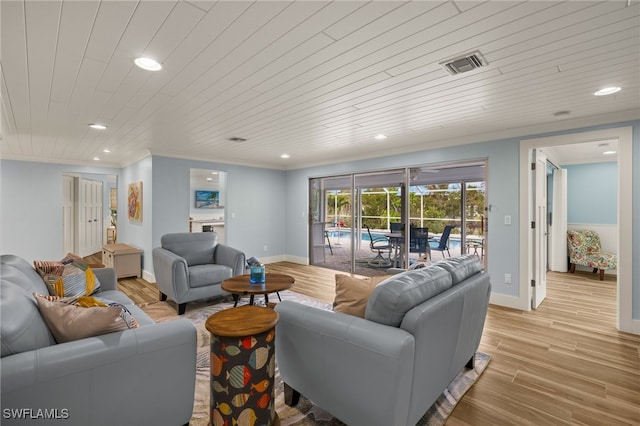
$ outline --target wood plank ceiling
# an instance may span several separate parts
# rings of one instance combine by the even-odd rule
[[[105,166],[123,166],[150,154],[287,169],[493,139],[640,118],[640,5],[638,1],[488,1],[415,1],[334,1],[30,1],[1,1],[2,158],[95,165],[94,156]],[[440,63],[479,50],[487,66],[452,77]],[[164,67],[155,73],[140,69],[132,62],[137,56],[155,57]],[[592,93],[605,86],[621,86],[618,94],[598,97]],[[107,131],[89,129],[89,122],[108,125]],[[246,138],[245,142],[228,142],[229,137]],[[570,112],[556,118],[557,111]],[[384,141],[373,138],[385,133]]]

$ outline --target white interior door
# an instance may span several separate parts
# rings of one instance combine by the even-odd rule
[[[532,308],[536,309],[546,297],[546,287],[547,259],[548,243],[547,238],[548,234],[547,225],[547,193],[546,170],[547,159],[545,154],[539,149],[534,149],[535,166],[534,175],[534,196],[535,200],[534,204],[535,208],[534,215],[535,228],[533,230],[534,237],[533,275],[534,284],[532,298]]]
[[[74,202],[75,198],[75,188],[73,176],[63,175],[63,201],[62,205],[63,235],[63,241],[62,256],[64,256],[68,253],[75,253],[75,227],[76,219]]]
[[[79,241],[78,254],[82,257],[87,256],[100,251],[102,244],[103,227],[102,212],[102,193],[103,187],[102,182],[84,179],[80,179],[79,188]]]
[[[567,255],[567,169],[555,169],[553,176],[553,213],[552,222],[549,228],[550,230],[552,253],[550,260],[549,269],[553,271],[562,272],[567,272],[568,268]]]

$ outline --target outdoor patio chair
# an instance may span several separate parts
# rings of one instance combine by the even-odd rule
[[[332,248],[331,243],[328,232],[326,229],[324,232],[324,235],[326,239],[331,255],[333,255],[333,251]]]
[[[451,257],[448,246],[450,233],[453,227],[448,225],[444,229],[439,239],[433,239],[434,242],[438,242],[438,247],[431,247],[431,251],[440,251],[444,259],[444,251],[447,251],[449,257]]]
[[[392,222],[390,225],[390,234],[401,234],[403,237],[389,237],[389,243],[391,247],[392,252],[395,252],[394,258],[391,262],[395,264],[399,261],[398,255],[399,251],[403,248],[401,246],[404,242],[404,235],[405,227],[404,223],[396,222]]]
[[[391,255],[392,247],[389,242],[388,238],[379,236],[373,236],[371,232],[369,227],[367,226],[367,230],[370,240],[370,247],[372,252],[377,252],[377,255],[372,259],[368,261],[368,265],[379,268],[387,267],[391,266]],[[383,252],[387,252],[387,259],[382,254]]]
[[[404,224],[402,223],[397,222],[393,222],[391,223],[390,224],[390,232],[404,232]]]
[[[428,228],[424,227],[410,227],[410,236],[409,253],[417,253],[423,256],[418,256],[422,259],[426,259],[430,257],[430,247],[428,243]]]

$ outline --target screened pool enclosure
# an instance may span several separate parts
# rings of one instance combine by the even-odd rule
[[[405,268],[417,261],[433,261],[463,253],[472,253],[486,261],[486,245],[488,233],[485,209],[486,188],[485,181],[486,165],[484,161],[470,163],[427,166],[310,179],[310,264],[368,276],[386,274],[389,267]]]

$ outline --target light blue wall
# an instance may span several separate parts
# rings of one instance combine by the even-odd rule
[[[618,168],[616,162],[562,166],[567,170],[567,221],[571,224],[617,224],[617,206],[618,202],[617,179]]]
[[[142,256],[143,270],[148,271],[152,271],[152,260],[150,255],[152,246],[152,227],[155,210],[153,208],[153,192],[154,184],[152,172],[152,158],[149,156],[126,167],[122,171],[122,176],[120,190],[118,193],[118,242],[132,245],[143,250]],[[142,182],[142,222],[135,222],[128,219],[128,185],[140,181]]]
[[[100,178],[95,174],[120,176],[120,169],[79,166],[8,160],[0,160],[0,253],[4,254],[8,253],[18,255],[30,261],[41,259],[58,259],[64,257],[62,242],[62,220],[63,174],[67,173],[80,174],[89,174],[84,177]]]
[[[190,187],[190,168],[218,170],[227,172],[225,208],[225,243],[244,251],[247,257],[254,256],[260,258],[282,255],[286,254],[285,239],[286,227],[286,193],[282,190],[285,186],[285,172],[281,171],[235,165],[153,156],[154,205],[154,218],[152,246],[159,246],[162,234],[173,232],[187,232],[191,200]],[[266,244],[267,252],[263,251]]]
[[[282,189],[284,185],[284,172],[275,170],[157,156],[153,156],[142,161],[148,161],[148,172],[146,163],[131,173],[135,176],[149,176],[145,178],[154,184],[149,191],[145,181],[142,234],[133,225],[126,229],[125,238],[142,248],[145,254],[144,267],[145,272],[154,273],[151,255],[153,247],[159,246],[161,236],[167,233],[180,232],[188,232],[192,200],[190,180],[190,172],[191,168],[219,170],[227,172],[226,197],[225,244],[235,247],[245,252],[247,256],[265,257],[285,254],[285,248],[283,235],[285,224],[285,195]],[[153,212],[152,220],[148,223],[146,211]],[[266,244],[268,251],[263,251]]]

